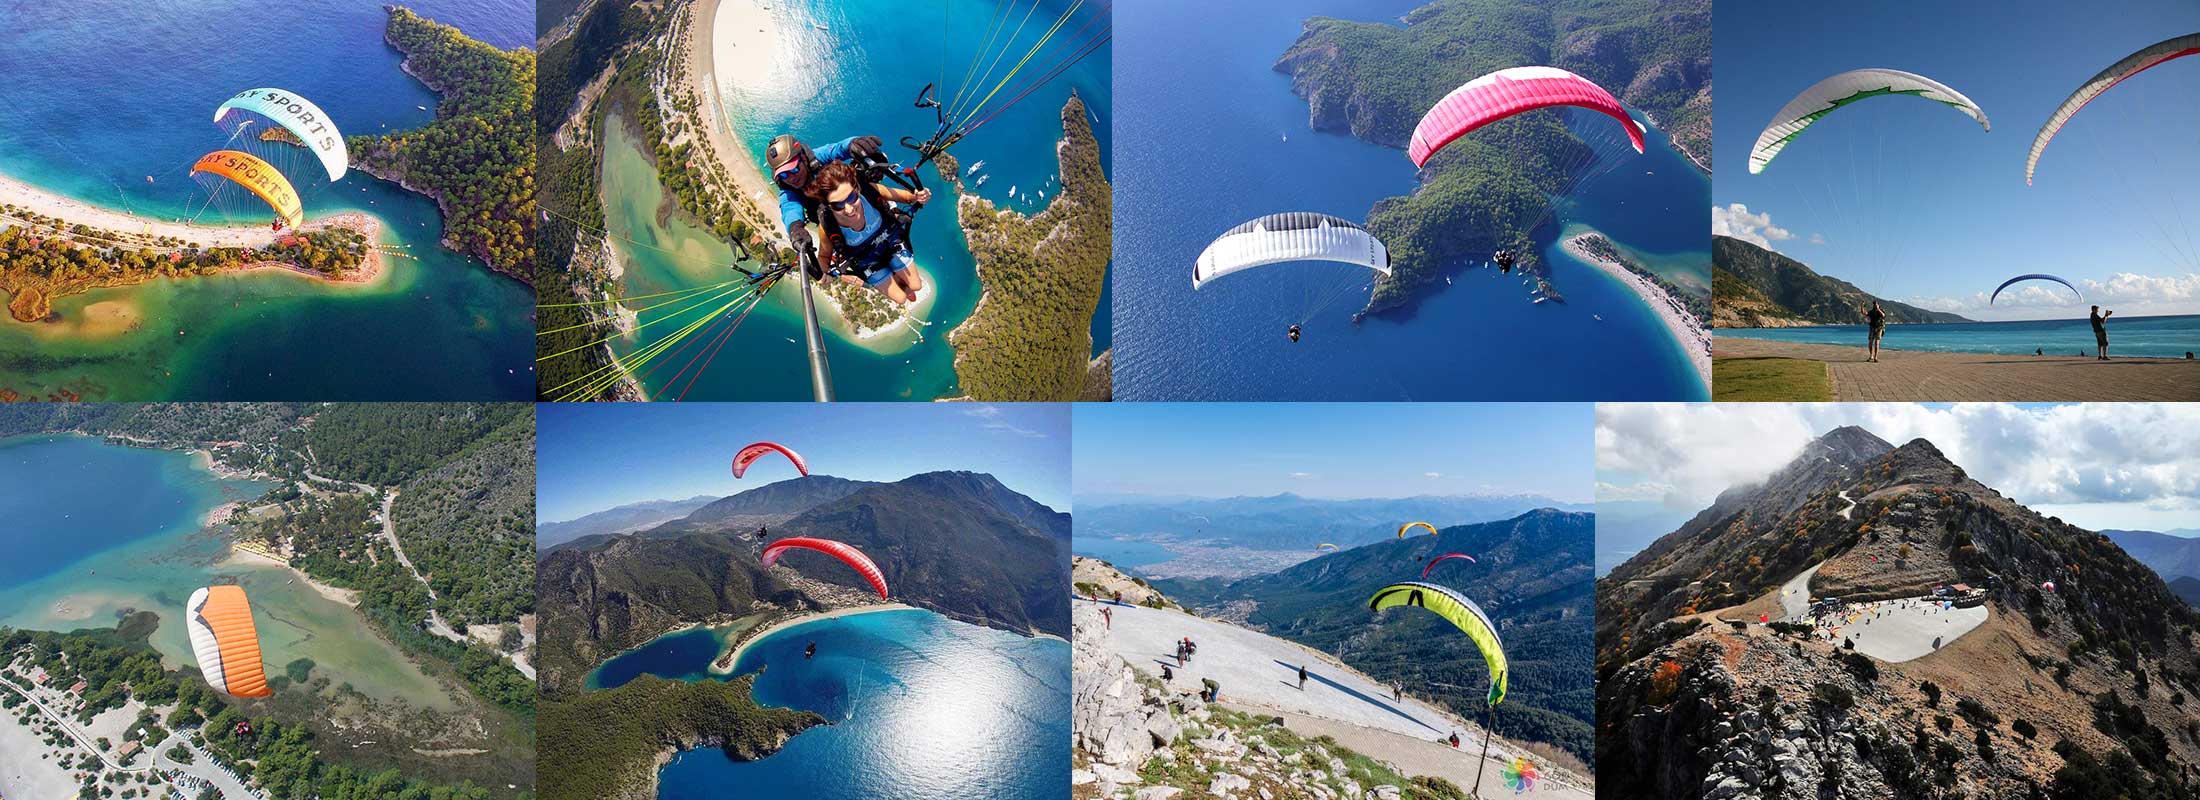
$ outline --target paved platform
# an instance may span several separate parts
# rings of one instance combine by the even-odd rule
[[[1828,364],[1834,401],[1982,401],[1995,402],[2200,401],[2200,362],[2177,359],[2115,358],[2106,362],[2080,357],[1955,353],[1882,349],[1880,363],[1867,362],[1864,347],[1782,342],[1717,335],[1714,340],[1713,358],[1773,357],[1817,361]]]

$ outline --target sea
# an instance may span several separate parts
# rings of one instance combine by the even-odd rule
[[[943,800],[981,797],[1008,800],[1064,800],[1068,798],[1069,682],[1069,644],[1056,639],[1026,637],[956,621],[929,611],[912,609],[874,612],[807,622],[781,629],[749,643],[735,667],[736,674],[757,674],[754,695],[760,704],[814,711],[832,723],[811,728],[790,739],[780,752],[753,762],[735,762],[711,747],[682,752],[660,770],[659,800],[701,800],[726,797],[731,786],[745,797],[826,797]],[[699,662],[659,663],[660,674],[692,674],[706,668],[714,649]],[[815,641],[817,656],[805,659],[803,649]],[[668,651],[684,645],[659,641]]]
[[[973,193],[1021,213],[1037,214],[1058,191],[1062,107],[1073,91],[1084,100],[1109,173],[1112,113],[1110,51],[1103,47],[1011,105],[1046,57],[981,106],[983,100],[1067,7],[1082,5],[1076,20],[1056,35],[1055,43],[1068,42],[1095,6],[1059,0],[1019,6],[1037,21],[1027,26],[1006,25],[972,78],[969,67],[986,43],[1000,5],[992,0],[945,0],[914,5],[890,0],[789,0],[768,4],[780,37],[774,70],[758,76],[715,71],[732,131],[762,172],[763,145],[785,131],[815,145],[862,135],[878,135],[903,164],[914,164],[914,152],[897,144],[905,135],[923,141],[938,127],[934,111],[913,106],[928,82],[944,103],[962,94],[966,119],[999,112],[948,151],[966,168],[982,160],[988,181]],[[895,328],[860,343],[839,334],[825,308],[827,352],[837,398],[843,400],[928,400],[960,394],[947,335],[977,308],[981,288],[955,212],[952,192],[929,164],[919,174],[936,197],[913,221],[915,260],[928,279],[921,326]],[[784,283],[709,355],[697,360],[708,341],[669,354],[644,371],[643,384],[655,398],[698,400],[808,400],[811,394],[798,287]],[[661,195],[652,160],[631,136],[608,134],[603,184],[607,224],[624,265],[629,297],[713,284],[732,278],[733,251],[705,230],[656,218]],[[614,344],[620,354],[635,354],[705,314],[679,306],[644,319],[666,319]],[[1105,296],[1091,324],[1094,356],[1112,345]],[[721,13],[715,45],[723,55],[732,45],[735,16]],[[693,335],[712,340],[725,328],[720,322]],[[990,70],[992,53],[1013,53]]]
[[[2087,316],[2074,319],[1890,325],[1881,343],[1884,349],[2022,355],[2041,353],[2052,356],[2094,355],[2096,343]],[[2117,314],[2107,321],[2111,356],[2182,358],[2200,351],[2200,315],[2126,317]],[[1781,328],[1720,328],[1716,335],[1788,342],[1866,346],[1868,330],[1860,324]]]
[[[1392,24],[1418,0],[1216,0],[1207,3],[1126,3],[1116,7],[1121,171],[1116,184],[1115,387],[1117,400],[1707,400],[1708,386],[1657,316],[1622,283],[1562,251],[1560,235],[1597,230],[1675,281],[1709,286],[1706,238],[1709,180],[1651,128],[1648,154],[1614,165],[1539,233],[1537,244],[1566,303],[1535,303],[1519,276],[1463,267],[1409,312],[1351,324],[1367,292],[1319,307],[1295,345],[1284,337],[1296,282],[1329,265],[1277,265],[1273,284],[1236,275],[1195,292],[1188,278],[1196,255],[1221,232],[1249,218],[1284,211],[1315,211],[1361,221],[1376,201],[1413,192],[1416,171],[1403,151],[1310,129],[1308,107],[1273,64],[1296,41],[1307,17],[1327,16]]]
[[[382,283],[339,287],[275,272],[161,281],[57,299],[54,309],[67,317],[103,301],[137,306],[137,329],[107,338],[56,337],[38,327],[0,319],[0,388],[37,398],[66,390],[88,400],[328,400],[529,399],[533,396],[532,291],[523,283],[491,273],[481,263],[440,247],[441,216],[431,200],[354,170],[333,186],[317,165],[288,171],[310,218],[351,209],[376,214],[386,223],[384,241],[415,257],[395,260]],[[129,0],[12,3],[0,41],[0,100],[0,174],[98,206],[164,219],[196,215],[202,222],[264,224],[273,217],[241,202],[213,205],[188,171],[198,156],[225,146],[228,134],[211,122],[214,108],[236,92],[261,86],[287,89],[314,101],[350,136],[415,128],[432,120],[438,97],[399,69],[400,55],[383,41],[384,4],[357,0],[138,2]],[[529,0],[407,0],[408,8],[501,48],[532,46],[534,10]]]
[[[1137,567],[1168,561],[1177,557],[1163,545],[1147,541],[1090,537],[1073,537],[1072,550],[1074,554],[1103,560],[1118,568],[1134,574]]]
[[[149,610],[161,616],[150,642],[170,668],[196,667],[182,618],[189,595],[199,587],[230,582],[243,586],[251,603],[266,662],[275,670],[300,658],[312,659],[317,673],[382,701],[442,710],[453,707],[440,686],[374,631],[353,608],[323,596],[286,568],[261,562],[228,561],[228,538],[201,525],[207,514],[220,504],[257,498],[273,487],[270,483],[222,477],[201,467],[191,453],[116,445],[94,437],[49,434],[0,438],[0,519],[0,546],[11,555],[0,561],[0,627],[61,631],[114,627],[124,614]]]

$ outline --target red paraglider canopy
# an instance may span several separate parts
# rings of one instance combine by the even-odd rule
[[[761,563],[767,569],[773,566],[783,552],[791,548],[809,549],[834,557],[857,571],[870,583],[881,599],[888,598],[888,588],[880,570],[865,554],[848,544],[836,541],[803,537],[792,537],[772,543],[761,552]]]
[[[1621,122],[1638,154],[1646,149],[1643,130],[1608,91],[1573,73],[1547,65],[1503,69],[1483,76],[1457,88],[1432,107],[1417,124],[1409,145],[1409,158],[1420,168],[1438,151],[1462,135],[1503,118],[1532,110],[1555,106],[1577,106],[1606,114]]]
[[[1424,568],[1422,578],[1425,580],[1431,570],[1437,563],[1445,560],[1457,558],[1467,560],[1471,563],[1479,563],[1473,557],[1462,553],[1450,553],[1431,559]]]
[[[785,456],[804,477],[809,475],[805,460],[798,454],[790,449],[773,442],[758,442],[746,446],[739,451],[732,462],[732,473],[736,479],[741,478],[747,469],[757,460],[767,454],[775,452]]]

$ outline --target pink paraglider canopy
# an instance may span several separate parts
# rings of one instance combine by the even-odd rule
[[[785,551],[796,548],[812,550],[823,553],[841,561],[857,571],[872,587],[881,599],[888,598],[888,588],[880,570],[865,554],[848,544],[836,541],[803,537],[792,537],[774,542],[766,547],[761,553],[761,563],[767,569],[771,568]]]
[[[1425,580],[1431,569],[1438,563],[1450,559],[1464,559],[1472,563],[1479,563],[1473,557],[1462,553],[1450,553],[1431,559],[1424,568],[1422,578]]]
[[[1501,119],[1532,110],[1556,106],[1576,106],[1600,112],[1621,122],[1638,154],[1645,150],[1644,131],[1609,92],[1576,74],[1555,67],[1527,66],[1494,71],[1458,87],[1432,107],[1417,124],[1409,144],[1409,158],[1420,168],[1438,151],[1464,134]]]
[[[773,442],[758,442],[746,446],[739,451],[732,462],[732,473],[736,479],[741,478],[747,469],[757,460],[767,454],[776,452],[786,457],[804,477],[809,475],[805,460],[798,454],[790,449]]]

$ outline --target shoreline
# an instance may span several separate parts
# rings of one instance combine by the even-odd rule
[[[1579,244],[1584,237],[1601,234],[1593,231],[1566,238],[1561,243],[1564,250],[1577,259],[1594,266],[1624,283],[1660,318],[1676,343],[1685,351],[1707,393],[1711,390],[1712,335],[1709,328],[1690,314],[1666,291],[1618,263],[1594,256]]]
[[[229,556],[219,563],[223,566],[258,566],[279,568],[290,572],[309,587],[325,598],[355,609],[359,604],[356,591],[338,588],[319,582],[301,570],[282,561],[238,547],[232,541],[229,545]]]
[[[713,660],[707,670],[711,675],[731,675],[742,653],[754,642],[781,630],[803,624],[868,613],[919,609],[896,601],[876,604],[835,609],[820,612],[800,615],[777,621],[759,628],[751,628],[738,644],[734,645],[730,652],[723,652]]]

